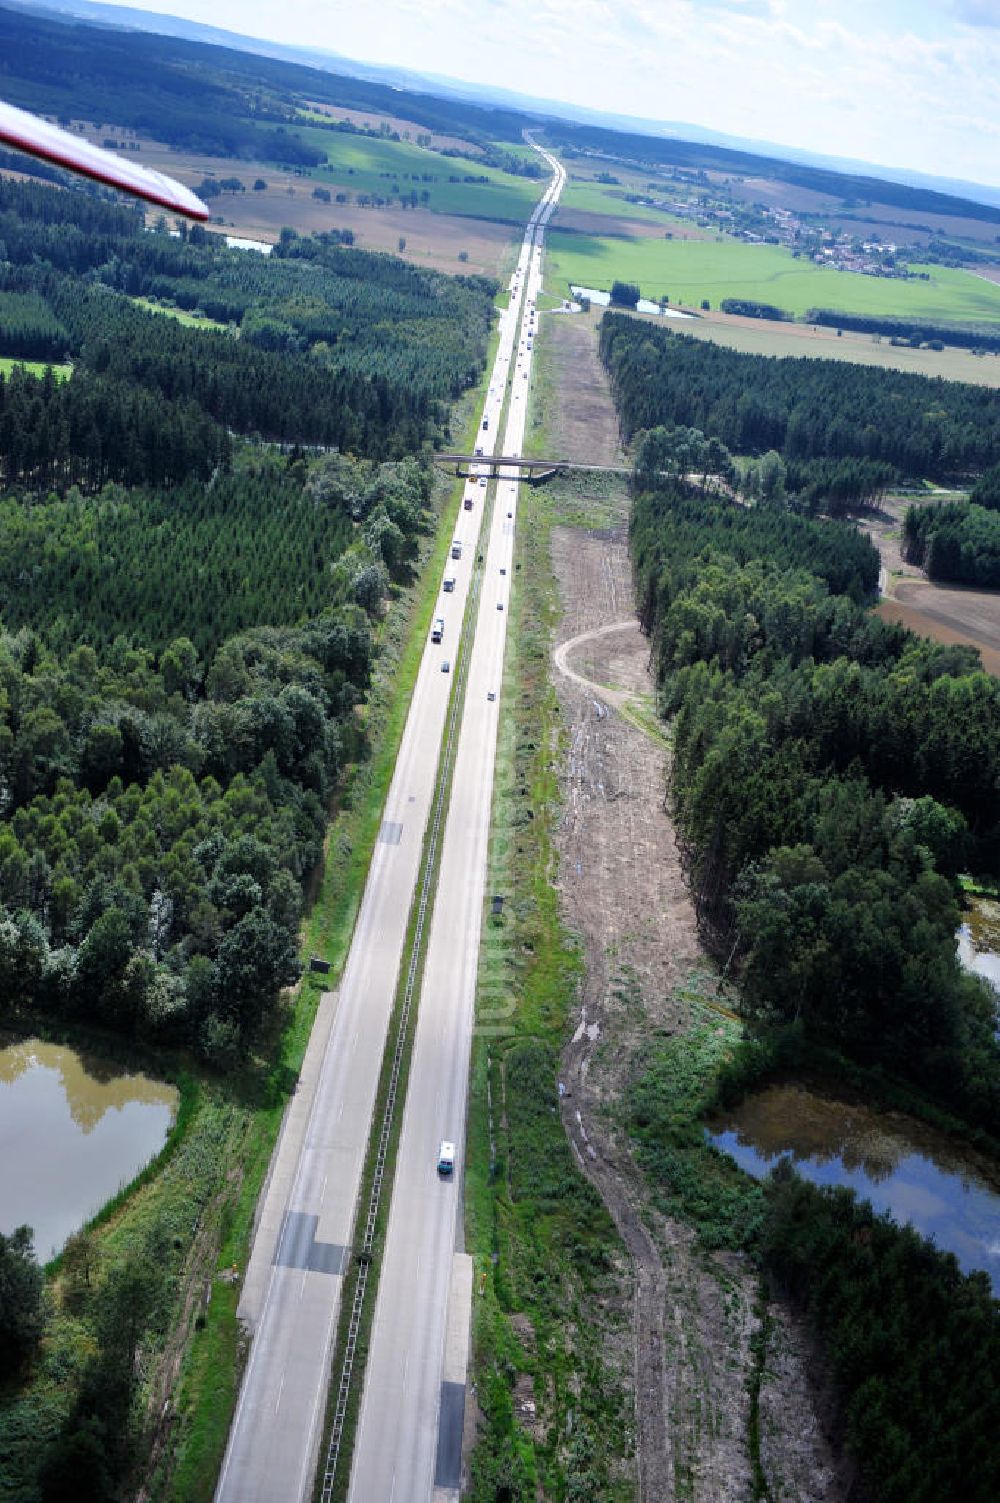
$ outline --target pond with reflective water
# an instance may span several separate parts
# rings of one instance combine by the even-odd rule
[[[798,1084],[780,1082],[748,1096],[733,1110],[708,1124],[709,1139],[755,1178],[764,1178],[781,1156],[790,1156],[797,1172],[817,1186],[848,1185],[880,1212],[889,1211],[897,1222],[908,1222],[942,1249],[953,1252],[963,1270],[983,1269],[990,1275],[995,1293],[1000,1294],[1000,1173],[991,1162],[961,1148],[950,1138],[905,1115],[831,1097]]]
[[[0,1041],[0,1087],[0,1232],[9,1233],[22,1223],[33,1227],[35,1251],[41,1263],[53,1256],[70,1236],[160,1151],[170,1130],[177,1109],[178,1093],[174,1086],[122,1068],[90,1054],[35,1039]]]

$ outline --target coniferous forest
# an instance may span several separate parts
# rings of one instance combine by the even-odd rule
[[[406,580],[427,522],[432,473],[414,453],[446,431],[449,403],[482,370],[492,297],[490,284],[417,271],[401,262],[287,234],[271,259],[231,250],[197,230],[181,238],[143,231],[140,213],[90,194],[0,181],[0,321],[10,353],[72,362],[69,380],[16,368],[0,384],[0,903],[0,1007],[104,1026],[141,1041],[180,1044],[221,1065],[245,1053],[273,1013],[280,989],[295,978],[302,883],[319,861],[329,801],[347,760],[358,755],[357,707],[368,689],[375,627],[394,581]],[[196,307],[228,327],[188,327],[133,302],[141,294]],[[341,451],[310,459],[303,446]]]
[[[808,485],[811,466],[834,460],[864,460],[885,465],[896,478],[951,480],[977,474],[1000,462],[1000,430],[996,394],[989,388],[833,361],[743,354],[618,314],[606,313],[601,322],[601,355],[610,375],[624,439],[658,426],[695,428],[739,454],[759,454],[772,450],[798,469],[798,489]]]
[[[327,447],[388,459],[412,452],[444,431],[448,404],[474,379],[485,357],[493,284],[417,270],[389,256],[345,249],[329,237],[306,241],[289,232],[270,258],[227,249],[197,227],[183,240],[144,231],[139,213],[59,190],[2,181],[0,189],[0,323],[8,329],[8,353],[72,360],[75,379],[66,383],[14,371],[0,386],[0,480],[36,487],[177,482],[192,474],[205,478],[227,460],[233,435]],[[192,328],[135,304],[137,296],[164,298],[231,325],[232,329]],[[28,349],[12,349],[15,331]]]
[[[751,1078],[780,1061],[810,1062],[820,1074],[910,1093],[994,1148],[1000,1113],[1000,1043],[995,992],[961,967],[956,951],[960,871],[1000,876],[1000,683],[982,671],[975,648],[934,643],[874,614],[880,558],[869,540],[837,516],[900,479],[973,482],[968,501],[909,508],[904,528],[904,553],[934,577],[990,587],[1000,584],[1000,418],[994,391],[847,364],[743,355],[618,315],[604,315],[600,338],[625,440],[636,440],[631,545],[640,620],[651,638],[660,709],[672,724],[669,797],[703,935],[736,983],[751,1042],[742,1058]],[[858,1494],[883,1503],[931,1503],[952,1496],[988,1503],[1000,1490],[997,1302],[986,1274],[962,1275],[955,1259],[844,1191],[803,1184],[782,1162],[764,1189],[762,1222],[748,1243],[771,1283],[809,1320],[835,1396],[838,1429],[858,1470]]]
[[[904,520],[903,548],[906,560],[923,568],[931,580],[953,581],[981,588],[994,589],[1000,587],[1000,514],[982,506],[962,501],[945,504],[908,507]]]
[[[843,522],[796,517],[778,503],[742,506],[676,480],[635,500],[631,537],[640,617],[652,640],[660,703],[672,724],[670,798],[704,936],[738,981],[741,1007],[753,1033],[778,1048],[865,1069],[873,1080],[899,1080],[987,1135],[1000,1119],[1000,1063],[994,995],[959,967],[954,938],[959,919],[955,878],[965,868],[996,872],[1000,863],[1000,685],[980,670],[974,649],[936,645],[867,611],[877,578],[878,558],[869,542]],[[986,1275],[961,1276],[956,1261],[842,1192],[821,1191],[781,1175],[766,1188],[766,1219],[753,1248],[772,1280],[806,1314],[825,1354],[849,1451],[859,1465],[864,1495],[884,1503],[966,1496],[987,1503],[999,1484],[996,1450],[982,1439],[995,1434],[1000,1408],[995,1359],[997,1310]]]

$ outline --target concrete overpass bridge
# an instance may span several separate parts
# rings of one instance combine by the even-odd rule
[[[467,478],[471,475],[486,473],[492,478],[526,480],[530,483],[541,483],[562,472],[572,471],[630,477],[631,468],[580,464],[562,459],[486,454],[472,454],[454,451],[438,451],[432,455],[434,462],[453,469],[453,473],[460,478]]]

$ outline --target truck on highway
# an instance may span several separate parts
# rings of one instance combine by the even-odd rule
[[[431,637],[432,643],[442,643],[444,632],[444,622],[443,618],[436,618],[433,623]]]
[[[450,1175],[454,1172],[456,1152],[454,1143],[443,1139],[439,1145],[437,1168],[440,1175]]]
[[[457,539],[453,541],[451,548],[451,558],[455,560],[460,559],[462,555],[462,543]]]
[[[489,426],[489,419],[488,415],[484,415],[482,423],[482,430],[484,431],[488,430]]]

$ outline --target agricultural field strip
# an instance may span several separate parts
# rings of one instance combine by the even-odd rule
[[[448,1304],[456,1252],[460,1250],[462,1158],[453,1182],[437,1176],[435,1155],[441,1138],[464,1144],[469,1070],[495,761],[499,702],[487,699],[501,685],[512,572],[518,481],[500,478],[484,569],[484,578],[425,964],[381,1277],[369,1351],[349,1496],[352,1503],[403,1496],[421,1502],[455,1487],[468,1334],[448,1329]],[[543,233],[565,178],[556,159],[544,154],[555,174],[543,205],[533,218],[512,283],[512,302],[518,311],[526,292],[529,310],[540,291]],[[519,455],[523,446],[531,355],[523,328],[513,375],[514,385],[501,453]]]
[[[434,785],[452,679],[441,671],[442,658],[455,656],[448,638],[462,620],[483,511],[482,504],[459,514],[455,536],[462,545],[462,561],[445,565],[456,581],[454,591],[441,596],[440,614],[445,622],[445,643],[427,646],[416,683],[394,775],[385,806],[382,837],[376,845],[316,1091],[297,1162],[276,1163],[251,1260],[239,1313],[254,1336],[216,1496],[220,1503],[275,1503],[309,1496],[320,1432],[344,1267],[349,1254],[358,1189],[411,902]],[[493,424],[493,448],[523,295],[523,289],[502,318],[500,343],[485,412]],[[474,476],[467,488],[478,499],[480,489]]]
[[[355,197],[359,194],[398,198],[413,191],[429,194],[423,205],[432,211],[486,218],[519,219],[536,200],[538,185],[534,179],[510,175],[501,170],[465,157],[446,157],[442,153],[408,142],[400,142],[306,126],[299,132],[309,145],[326,154],[327,162],[311,174],[320,183],[333,185]],[[467,178],[486,178],[487,182],[463,181]]]
[[[701,240],[601,237],[553,230],[549,240],[549,283],[564,295],[569,283],[609,290],[614,279],[638,283],[643,295],[654,300],[665,294],[672,302],[696,306],[706,297],[715,308],[724,297],[735,297],[773,304],[800,318],[812,307],[833,308],[848,312],[949,321],[1000,322],[1000,286],[963,270],[914,263],[913,270],[927,272],[930,280],[890,280],[819,266],[806,259],[797,260],[783,247],[744,244],[735,240]]]

